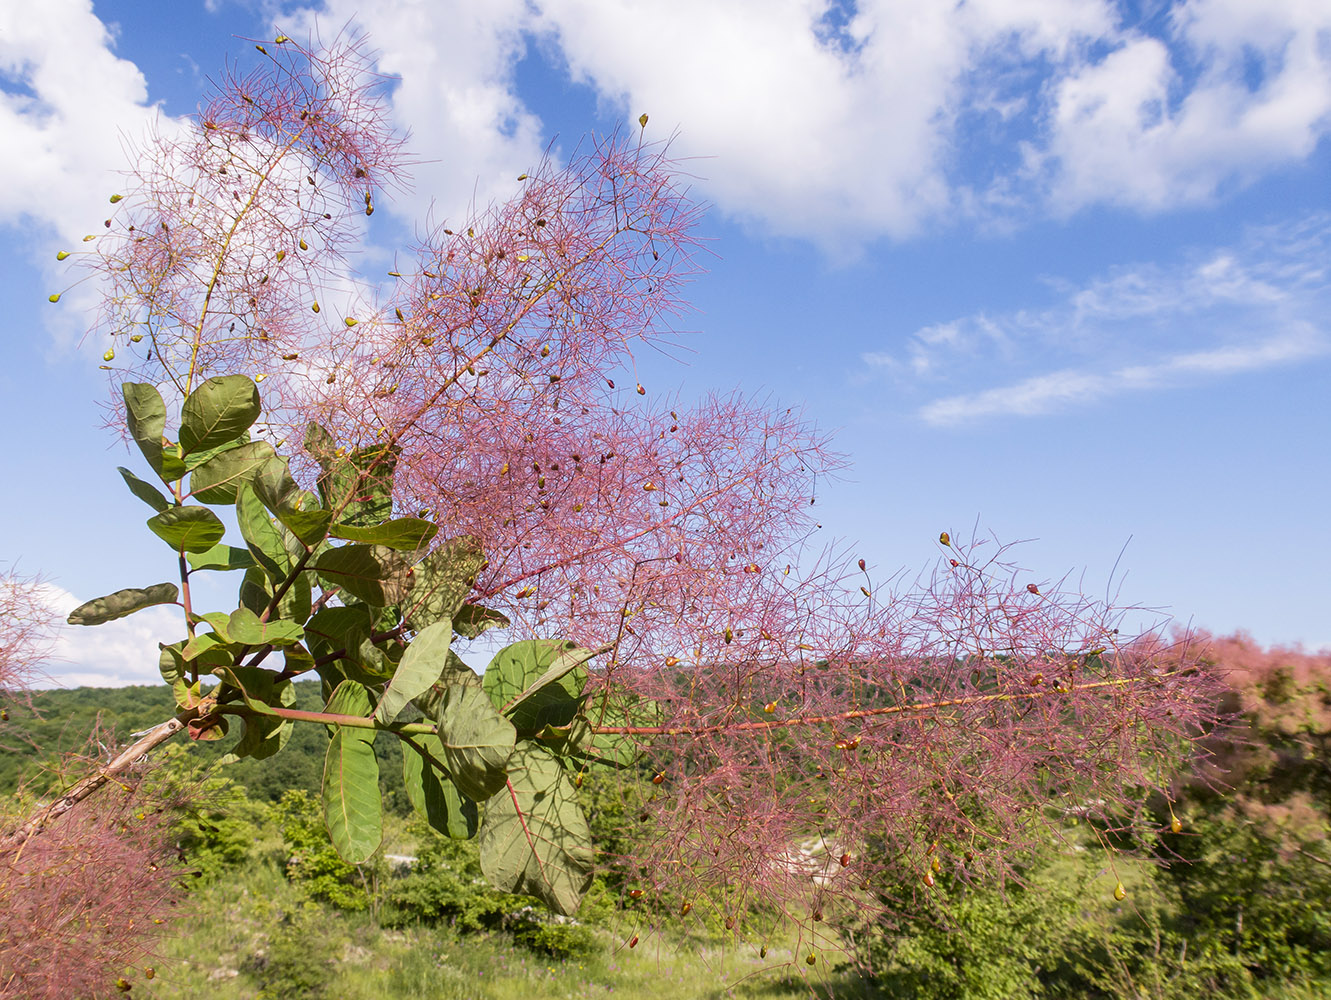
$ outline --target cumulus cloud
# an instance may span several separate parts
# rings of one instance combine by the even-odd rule
[[[145,609],[125,618],[94,627],[62,625],[50,657],[42,666],[46,684],[64,688],[81,686],[116,687],[134,684],[159,684],[163,681],[158,670],[159,640],[182,634],[181,614],[178,608],[160,606]],[[54,585],[46,584],[43,589],[46,602],[63,618],[86,600]]]
[[[319,8],[301,7],[282,20],[281,29],[320,37],[347,25],[368,32],[380,72],[394,78],[391,101],[395,122],[413,135],[412,151],[421,158],[413,168],[414,191],[396,199],[396,210],[415,223],[432,209],[435,222],[460,221],[471,209],[509,198],[516,190],[516,175],[532,168],[542,156],[547,139],[539,118],[528,109],[516,90],[515,67],[525,53],[532,15],[525,0],[488,0],[483,4],[462,0],[382,0],[370,6],[351,0],[326,0]]]
[[[639,112],[651,113],[653,135],[679,130],[675,150],[691,162],[707,199],[764,232],[812,240],[834,254],[849,255],[877,237],[908,238],[927,226],[979,219],[1015,225],[1034,213],[1064,214],[1105,203],[1153,212],[1203,200],[1307,157],[1331,129],[1331,7],[1299,0],[1186,0],[1161,16],[1131,15],[1109,0],[982,0],[958,5],[856,0],[492,0],[384,0],[368,7],[351,0],[287,5],[282,29],[327,34],[350,22],[367,31],[393,84],[393,112],[420,152],[415,191],[399,208],[414,221],[432,203],[440,221],[513,193],[516,176],[542,156],[549,136],[518,81],[517,64],[533,50],[571,80],[586,84],[633,129]],[[0,221],[36,218],[72,238],[100,212],[122,133],[138,134],[154,114],[139,69],[114,54],[114,40],[86,0],[55,1],[0,11],[0,122],[11,148],[0,169]]]
[[[1060,301],[1050,307],[962,317],[920,328],[899,351],[868,352],[862,358],[868,371],[931,391],[954,389],[920,408],[921,419],[934,424],[953,424],[1001,415],[1038,415],[1132,391],[1158,389],[1331,355],[1331,330],[1324,319],[1331,304],[1331,217],[1323,216],[1295,224],[1255,228],[1235,245],[1197,251],[1169,265],[1145,264],[1122,268],[1078,286],[1056,283]]]
[[[0,223],[11,226],[36,224],[70,242],[95,229],[105,212],[108,195],[116,189],[116,169],[125,165],[122,137],[140,135],[157,114],[148,103],[146,80],[135,65],[114,55],[114,37],[94,13],[90,0],[45,0],[41,3],[0,5],[0,133],[5,139],[5,155],[0,158]]]
[[[1247,182],[1272,167],[1306,158],[1331,127],[1331,48],[1325,41],[1331,26],[1331,6],[1288,0],[1257,4],[1240,0],[1194,0],[1173,9],[1163,38],[1130,31],[1100,60],[1087,60],[1051,83],[1052,101],[1044,144],[1027,148],[1030,165],[1045,178],[1054,209],[1066,211],[1105,201],[1151,211],[1209,199],[1226,184]]]
[[[507,0],[485,4],[389,0],[368,9],[349,0],[326,0],[316,13],[324,25],[355,17],[383,51],[382,70],[402,76],[394,108],[429,160],[419,189],[449,207],[474,192],[480,201],[506,192],[491,182],[529,164],[540,153],[541,124],[528,109],[514,65],[532,44],[631,123],[644,110],[666,131],[679,129],[676,144],[717,206],[767,232],[812,240],[833,253],[851,253],[876,237],[906,238],[928,225],[979,217],[1008,224],[1035,211],[1063,214],[1100,202],[1153,211],[1204,199],[1308,155],[1331,127],[1331,52],[1324,43],[1331,7],[1288,0],[1257,6],[1242,0],[1195,0],[1177,5],[1168,15],[1129,23],[1121,7],[1103,0],[984,0],[960,5],[904,3],[900,0],[681,0],[668,4],[639,0]]]

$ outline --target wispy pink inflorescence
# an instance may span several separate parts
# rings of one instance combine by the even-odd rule
[[[907,591],[874,593],[853,570],[841,581],[825,575],[768,589],[767,601],[749,600],[721,627],[698,632],[695,647],[617,677],[660,706],[658,724],[631,730],[651,760],[635,820],[642,833],[626,856],[615,859],[633,885],[707,903],[738,924],[755,908],[769,924],[776,913],[808,926],[811,913],[873,912],[884,899],[929,893],[936,870],[966,878],[1003,876],[1028,849],[1062,838],[1067,816],[1089,816],[1110,826],[1131,821],[1145,789],[1160,789],[1215,713],[1216,683],[1195,669],[1198,643],[1119,634],[1122,614],[1055,587],[1030,589],[999,553],[982,560],[983,547],[951,544],[936,576]]]
[[[51,651],[60,617],[45,597],[42,579],[23,575],[11,567],[0,573],[0,699],[6,694],[24,690],[41,676],[40,666]]]
[[[388,124],[381,85],[359,41],[345,35],[316,55],[290,41],[265,47],[265,63],[248,76],[226,75],[196,118],[179,129],[163,128],[132,151],[137,163],[126,192],[116,195],[103,231],[89,237],[91,252],[78,259],[105,283],[97,329],[113,338],[115,380],[134,377],[175,385],[182,394],[208,375],[234,372],[261,373],[282,367],[282,358],[321,338],[328,323],[310,309],[325,284],[340,274],[348,246],[360,233],[358,218],[372,210],[374,198],[401,180],[402,144]]]
[[[181,895],[179,877],[157,813],[131,795],[99,797],[97,807],[68,814],[21,847],[0,849],[0,999],[59,1000],[70,997],[102,998],[121,995],[115,984],[140,981],[155,941],[168,922]]]

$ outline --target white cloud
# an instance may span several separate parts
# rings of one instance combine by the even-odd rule
[[[926,227],[978,215],[1005,223],[1107,203],[1153,212],[1204,200],[1309,155],[1331,128],[1331,7],[1313,0],[1193,0],[1137,25],[1109,0],[984,0],[958,5],[882,0],[498,0],[388,0],[367,6],[355,0],[324,0],[317,8],[290,6],[283,30],[333,32],[350,20],[367,29],[383,73],[398,77],[391,96],[395,119],[414,134],[416,190],[399,208],[413,222],[434,201],[438,219],[459,219],[469,205],[506,197],[543,152],[549,134],[519,89],[516,67],[535,44],[632,123],[643,110],[653,116],[649,136],[680,130],[674,149],[700,177],[704,197],[763,231],[812,240],[835,255],[852,254],[874,237],[906,238]],[[0,168],[0,222],[35,218],[71,238],[95,225],[112,180],[105,168],[120,161],[120,133],[137,134],[153,115],[140,71],[114,54],[114,42],[86,0],[54,0],[0,9],[0,125],[10,145]]]
[[[0,157],[0,224],[49,227],[67,242],[97,230],[117,183],[116,169],[125,165],[122,135],[138,136],[156,115],[147,102],[147,85],[136,65],[113,54],[114,40],[87,0],[44,0],[40,3],[0,5],[0,133],[5,139],[4,157]]]
[[[1109,19],[1102,3],[978,3],[959,6],[863,0],[841,33],[828,36],[827,15],[838,6],[819,0],[742,0],[721,4],[700,0],[662,4],[631,0],[546,0],[541,5],[545,25],[556,36],[576,78],[592,82],[603,96],[623,101],[629,119],[645,109],[668,128],[680,128],[679,151],[706,159],[697,165],[709,197],[727,211],[757,221],[770,232],[804,237],[831,249],[883,234],[908,237],[931,219],[950,214],[957,200],[947,176],[958,115],[977,92],[989,106],[1011,107],[966,77],[988,59],[1060,58],[1084,38],[1109,30]]]
[[[390,102],[395,123],[412,134],[411,151],[421,159],[412,167],[414,193],[396,198],[395,209],[416,224],[433,205],[435,222],[460,221],[474,204],[481,209],[494,200],[506,200],[517,188],[516,175],[532,168],[543,154],[547,139],[539,120],[516,94],[515,69],[524,52],[531,15],[525,0],[427,0],[381,0],[369,6],[354,0],[327,0],[318,9],[298,8],[280,27],[289,33],[326,33],[353,22],[368,30],[370,47],[379,54],[377,64],[381,73],[396,77]]]
[[[1331,341],[1319,331],[1306,327],[1289,334],[1270,338],[1249,345],[1225,347],[1170,356],[1158,362],[1128,366],[1105,374],[1088,371],[1064,370],[1034,377],[1011,385],[936,400],[921,408],[920,415],[925,422],[937,425],[951,425],[984,418],[1007,415],[1031,416],[1049,413],[1074,404],[1085,404],[1127,391],[1167,387],[1178,383],[1187,375],[1230,375],[1277,366],[1331,354]]]
[[[1256,4],[1246,0],[1194,0],[1173,10],[1166,39],[1131,33],[1101,60],[1085,62],[1051,84],[1052,103],[1045,142],[1029,149],[1030,165],[1045,177],[1054,209],[1067,212],[1093,203],[1114,203],[1152,212],[1211,198],[1227,184],[1247,182],[1272,167],[1305,159],[1331,127],[1331,48],[1325,41],[1331,26],[1331,5],[1300,0]]]
[[[870,371],[937,392],[945,386],[964,386],[923,406],[918,413],[927,423],[950,424],[1005,414],[1029,416],[1096,401],[1128,391],[1158,389],[1331,355],[1331,330],[1324,319],[1331,307],[1331,217],[1318,217],[1301,223],[1252,229],[1238,244],[1195,253],[1176,263],[1128,266],[1079,286],[1055,285],[1061,297],[1055,306],[996,314],[981,313],[923,327],[910,336],[901,350],[866,353],[862,359]]]
[[[160,606],[146,609],[124,618],[98,626],[61,625],[51,657],[42,667],[48,684],[64,688],[80,686],[115,687],[133,684],[163,684],[158,668],[159,641],[182,634],[183,626],[179,608]],[[47,603],[63,617],[84,602],[71,593],[53,585],[44,585]]]
[[[402,75],[394,110],[433,164],[421,174],[420,191],[438,196],[446,210],[475,191],[481,202],[507,190],[492,182],[528,165],[540,150],[541,129],[517,89],[514,65],[535,39],[631,123],[646,110],[661,135],[679,129],[676,146],[717,206],[772,233],[810,239],[836,254],[852,253],[875,236],[908,237],[927,225],[976,214],[1011,222],[1042,209],[1064,214],[1100,202],[1154,211],[1201,199],[1307,156],[1331,126],[1331,55],[1322,40],[1331,24],[1331,8],[1312,1],[1200,0],[1182,4],[1148,28],[1124,23],[1121,9],[1105,0],[991,0],[955,5],[882,0],[675,0],[512,0],[483,4],[390,0],[367,9],[351,0],[326,0],[318,14],[325,25],[356,17],[383,51],[382,70]]]

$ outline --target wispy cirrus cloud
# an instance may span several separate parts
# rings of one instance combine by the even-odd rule
[[[1280,366],[1331,355],[1331,330],[1325,318],[1331,305],[1331,216],[1298,223],[1253,229],[1236,246],[1197,251],[1178,263],[1127,266],[1078,286],[1053,281],[1061,300],[1051,307],[998,314],[977,314],[927,326],[913,333],[901,349],[863,354],[868,370],[933,393],[936,398],[920,407],[917,415],[930,424],[946,425],[1005,415],[1033,416],[1097,402],[1126,392],[1156,390]]]
[[[1169,356],[1153,363],[1126,366],[1106,373],[1070,369],[1039,375],[1016,383],[974,393],[941,398],[922,407],[918,413],[925,422],[937,425],[950,425],[1003,415],[1037,416],[1075,405],[1082,405],[1129,391],[1165,388],[1183,383],[1191,376],[1235,375],[1331,354],[1331,343],[1323,332],[1307,327],[1247,346],[1230,346]]]

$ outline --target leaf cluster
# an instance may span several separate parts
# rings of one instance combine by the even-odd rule
[[[123,388],[127,426],[158,484],[120,469],[128,488],[154,510],[146,527],[179,556],[180,581],[126,588],[81,605],[68,617],[71,624],[96,625],[160,604],[178,604],[185,613],[186,636],[161,646],[160,671],[196,741],[218,740],[237,718],[244,730],[224,760],[266,761],[283,750],[297,721],[325,723],[329,734],[321,791],[324,822],[341,859],[353,866],[369,860],[382,839],[383,806],[375,736],[386,731],[401,740],[403,781],[410,804],[435,829],[453,838],[479,837],[483,875],[501,890],[535,897],[560,913],[573,913],[590,883],[593,853],[588,825],[578,800],[576,777],[594,765],[624,766],[635,752],[625,741],[596,735],[584,693],[592,652],[555,639],[518,642],[501,649],[480,679],[452,648],[454,642],[509,623],[503,616],[468,601],[485,557],[476,538],[461,536],[436,541],[439,526],[425,518],[391,516],[397,451],[392,443],[345,450],[319,425],[310,425],[304,447],[320,466],[316,492],[299,487],[284,457],[266,440],[250,437],[262,410],[256,383],[238,374],[207,379],[182,401],[177,440],[167,438],[167,408],[155,386],[128,382]],[[193,606],[189,580],[200,571],[240,574],[236,608],[205,612]],[[292,681],[306,674],[320,677],[323,705],[318,713],[298,710]],[[243,545],[231,545],[214,506],[232,506]],[[623,723],[628,718],[602,697],[594,707],[598,724]]]

